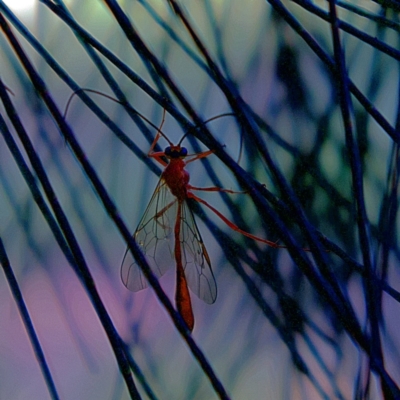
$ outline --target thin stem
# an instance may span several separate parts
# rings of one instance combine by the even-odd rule
[[[60,398],[58,394],[49,368],[42,349],[27,308],[17,281],[14,274],[1,238],[0,239],[0,262],[1,264],[15,301],[19,310],[21,317],[26,329],[43,375],[50,395],[53,400],[57,400]]]
[[[339,93],[340,105],[345,132],[346,144],[348,151],[352,175],[352,185],[356,203],[357,223],[364,266],[369,277],[373,276],[373,269],[371,261],[368,228],[368,222],[364,198],[363,179],[359,151],[353,136],[353,130],[350,111],[351,109],[351,100],[349,94],[346,69],[343,52],[340,40],[336,12],[335,0],[329,0],[332,33],[336,66],[336,77],[339,88]],[[390,394],[395,398],[400,396],[400,391],[396,384],[387,374],[384,369],[382,349],[380,341],[379,322],[379,311],[375,304],[376,294],[376,289],[370,278],[365,281],[366,289],[366,297],[371,334],[370,349],[371,368],[380,374],[383,393]]]

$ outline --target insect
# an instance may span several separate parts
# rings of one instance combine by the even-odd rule
[[[176,287],[175,298],[177,309],[191,332],[194,326],[194,319],[189,288],[202,300],[209,304],[214,303],[217,297],[217,287],[211,267],[210,259],[198,229],[192,212],[187,203],[187,199],[192,199],[206,206],[228,225],[234,231],[275,248],[285,248],[276,243],[256,236],[242,230],[211,205],[194,194],[193,191],[206,191],[236,193],[245,193],[217,187],[198,188],[189,184],[189,173],[184,169],[188,163],[213,155],[213,150],[209,150],[196,154],[188,155],[187,149],[181,146],[186,133],[175,146],[161,130],[165,116],[165,111],[159,128],[137,111],[132,110],[157,130],[157,134],[148,152],[148,156],[153,158],[165,168],[158,183],[145,212],[133,236],[147,258],[152,271],[157,277],[161,277],[175,262],[176,266]],[[121,277],[124,284],[128,289],[135,292],[146,288],[148,284],[145,277],[128,248],[124,255],[121,267]],[[68,100],[64,113],[65,118],[73,97],[80,91],[98,94],[120,104],[129,105],[96,90],[85,88],[80,88],[73,93]],[[154,152],[155,147],[162,136],[169,144],[164,151]],[[205,123],[221,117],[234,114],[227,113],[208,119]]]
[[[246,236],[267,244],[272,247],[279,248],[284,247],[265,239],[260,238],[242,230],[230,221],[220,212],[204,200],[195,195],[193,191],[211,191],[233,193],[244,193],[217,187],[209,187],[203,188],[192,186],[189,182],[189,173],[184,169],[189,163],[212,155],[214,150],[208,150],[200,153],[189,155],[187,149],[181,146],[184,136],[177,145],[173,145],[171,141],[161,132],[162,122],[148,153],[149,157],[153,158],[165,167],[145,212],[133,236],[147,258],[153,273],[160,278],[171,266],[175,261],[176,267],[176,283],[175,300],[177,309],[191,332],[194,326],[194,318],[189,289],[197,295],[200,299],[209,304],[214,303],[217,297],[217,285],[212,271],[210,259],[197,226],[192,212],[187,203],[187,199],[192,199],[208,207],[232,229]],[[129,290],[136,292],[147,287],[147,282],[141,270],[127,248],[121,266],[121,277],[124,284]],[[164,137],[169,144],[164,151],[154,152],[154,148],[161,137]]]

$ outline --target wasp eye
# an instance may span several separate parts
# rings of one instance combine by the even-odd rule
[[[164,152],[165,156],[166,156],[173,159],[184,158],[187,156],[187,149],[182,147],[182,148],[178,146],[169,146],[165,148]]]
[[[165,148],[164,153],[166,156],[171,156],[171,147],[169,146]]]

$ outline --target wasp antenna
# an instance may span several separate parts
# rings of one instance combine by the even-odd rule
[[[204,125],[214,120],[224,117],[230,116],[234,116],[237,114],[233,113],[224,113],[210,118],[206,120],[196,127],[192,129],[195,129]],[[190,132],[190,130],[188,130],[182,137],[179,142],[178,145],[180,145],[184,139]],[[240,160],[240,155],[239,158]]]
[[[203,124],[205,124],[219,118],[229,116],[236,116],[236,114],[234,113],[225,113],[223,114],[222,114],[212,117],[204,122]],[[239,155],[237,161],[238,165],[239,164],[241,159],[243,147],[243,136],[241,133],[240,138],[239,151]]]
[[[7,90],[11,95],[15,96],[14,92],[8,87],[7,86],[3,84],[3,85],[6,91]]]
[[[120,101],[106,94],[93,89],[85,88],[80,88],[76,90],[70,95],[70,96],[67,102],[63,116],[64,118],[65,119],[70,105],[74,96],[78,94],[80,92],[88,92],[97,94],[107,98],[115,102],[122,104]]]
[[[71,102],[74,96],[81,92],[87,92],[99,95],[104,97],[116,103],[120,104],[129,108],[137,115],[145,121],[155,129],[156,129],[158,133],[166,139],[171,146],[173,144],[161,130],[161,128],[164,122],[166,110],[163,108],[163,118],[160,127],[158,127],[142,114],[133,108],[128,102],[124,102],[117,99],[109,95],[93,89],[87,88],[79,88],[71,94],[67,102],[63,116],[64,120],[65,119]]]
[[[233,113],[222,113],[224,114],[220,114],[216,116],[210,118],[203,122],[201,125],[204,125],[214,120],[224,117],[230,116],[234,116],[237,114]]]
[[[185,138],[190,132],[190,130],[188,130],[181,138],[179,142],[178,141],[178,146],[180,146],[182,142]]]
[[[236,163],[239,164],[240,164],[240,162],[243,150],[243,137],[241,134],[240,138],[239,149],[239,155]]]

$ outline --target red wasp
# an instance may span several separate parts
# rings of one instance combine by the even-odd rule
[[[192,212],[187,203],[187,199],[192,199],[208,207],[232,229],[250,238],[265,243],[274,248],[279,248],[283,247],[271,241],[260,238],[242,230],[230,221],[222,214],[204,200],[195,195],[192,191],[214,191],[232,193],[243,193],[217,187],[198,188],[189,184],[189,174],[185,169],[186,165],[194,161],[207,157],[212,154],[214,150],[209,150],[196,154],[188,155],[187,148],[180,146],[184,136],[176,146],[161,131],[162,123],[148,153],[149,157],[153,158],[165,167],[147,208],[133,236],[147,258],[152,271],[157,277],[161,277],[171,266],[174,259],[176,266],[176,288],[175,299],[177,308],[188,328],[192,331],[194,326],[194,317],[188,287],[202,300],[209,304],[215,303],[217,295],[217,286],[212,272],[210,259],[198,229]],[[138,265],[127,248],[121,266],[121,275],[123,283],[129,290],[138,291],[147,287],[147,281]],[[165,138],[169,145],[164,151],[152,152],[161,136]]]
[[[184,169],[188,163],[213,155],[213,149],[196,154],[188,155],[187,148],[180,146],[186,135],[182,137],[178,144],[174,145],[161,130],[164,121],[165,111],[160,127],[156,127],[145,117],[134,110],[137,114],[157,130],[157,134],[148,152],[148,156],[155,159],[165,168],[142,218],[133,236],[147,258],[152,271],[157,277],[161,277],[171,266],[175,260],[177,277],[175,298],[177,308],[188,328],[192,331],[194,326],[194,321],[189,288],[202,300],[209,304],[215,303],[217,295],[217,286],[212,272],[210,259],[198,229],[192,212],[187,203],[186,199],[192,199],[206,206],[227,224],[234,231],[275,248],[281,248],[285,247],[268,240],[260,238],[242,230],[211,205],[194,194],[193,191],[206,191],[236,193],[243,193],[217,187],[198,188],[189,184],[189,173]],[[121,277],[124,284],[128,289],[135,292],[146,288],[148,284],[145,277],[128,248],[125,252],[121,267]],[[120,104],[125,104],[108,95],[92,89],[82,88],[74,92],[70,97],[65,108],[64,117],[66,117],[69,105],[74,95],[81,91],[98,94]],[[162,152],[152,152],[162,135],[169,145]],[[206,123],[220,117],[233,114],[222,114],[206,121]],[[169,162],[164,161],[165,157]]]

